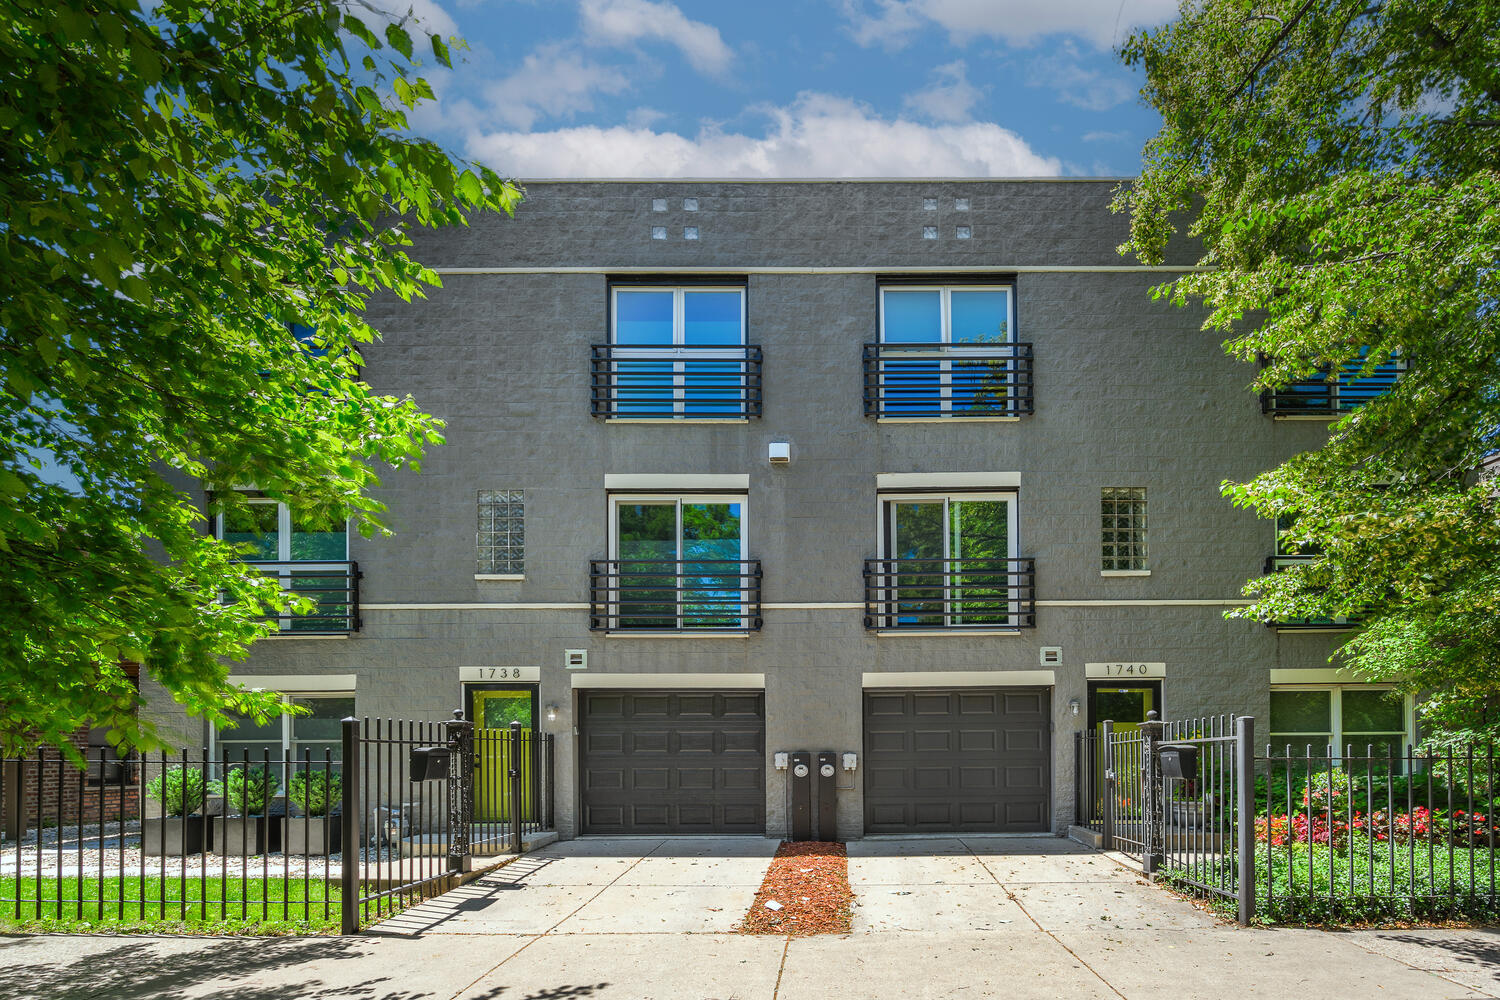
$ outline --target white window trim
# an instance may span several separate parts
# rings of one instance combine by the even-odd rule
[[[1368,691],[1394,691],[1394,684],[1356,683],[1280,683],[1270,685],[1270,691],[1330,692],[1330,716],[1331,738],[1337,739],[1343,736],[1342,701],[1343,692],[1347,690]],[[1403,744],[1416,745],[1414,699],[1409,693],[1401,696],[1403,731]],[[1336,766],[1341,766],[1345,748],[1343,744],[1333,746],[1333,759]],[[1299,751],[1305,753],[1305,741],[1301,747],[1293,745],[1294,755]],[[1355,756],[1361,756],[1364,748],[1356,743]],[[1267,723],[1267,742],[1271,736],[1269,713]],[[1281,747],[1271,744],[1271,750],[1285,750],[1285,743]],[[1315,756],[1321,749],[1314,745]],[[1404,753],[1404,745],[1399,749]]]
[[[682,508],[684,503],[738,503],[741,507],[740,518],[739,561],[749,560],[748,531],[748,496],[738,493],[697,493],[673,492],[669,493],[650,493],[610,494],[608,498],[608,548],[610,560],[617,561],[621,559],[618,549],[619,538],[618,519],[619,507],[623,504],[643,503],[654,504],[675,503],[676,513],[675,537],[676,559],[682,562]],[[650,629],[619,629],[617,621],[611,616],[606,632],[635,637],[658,635],[675,637],[681,635],[699,637],[714,634],[708,630],[698,631],[653,633]],[[749,602],[749,588],[741,588],[740,601],[742,607]],[[737,637],[739,633],[725,633]],[[742,615],[742,625],[746,622]]]
[[[900,492],[877,492],[876,515],[877,551],[879,559],[894,558],[889,554],[887,541],[890,536],[887,514],[890,503],[942,501],[944,505],[943,526],[943,559],[950,559],[951,543],[948,508],[952,500],[1006,501],[1007,505],[1007,559],[1019,559],[1020,543],[1019,536],[1018,491],[981,491],[971,492],[936,489],[928,491]],[[977,634],[977,630],[932,629],[929,634],[943,635],[962,634]],[[929,630],[902,629],[898,630],[883,630],[896,634],[911,636],[927,633]],[[1018,619],[1020,615],[1019,601],[1011,600],[1008,612],[1011,618]],[[995,627],[996,634],[1008,634],[1018,627],[1009,625]]]
[[[908,343],[908,341],[891,341],[887,336],[885,299],[887,292],[940,291],[940,339],[933,347],[947,357],[970,350],[979,353],[992,349],[998,344],[1014,344],[1016,340],[1015,305],[1015,291],[1013,282],[989,284],[964,284],[944,285],[918,284],[912,285],[894,284],[880,285],[879,318],[879,334],[882,343]],[[951,293],[957,292],[1002,290],[1006,292],[1006,340],[988,344],[953,344],[951,322]]]
[[[649,359],[667,356],[686,359],[715,359],[725,350],[744,346],[747,342],[747,298],[745,285],[646,285],[618,284],[611,287],[610,343],[615,350],[616,357]],[[740,306],[740,337],[738,345],[690,346],[685,343],[685,296],[687,292],[732,292],[738,294]],[[620,292],[670,292],[673,296],[672,343],[665,345],[621,345],[618,340],[619,296]]]

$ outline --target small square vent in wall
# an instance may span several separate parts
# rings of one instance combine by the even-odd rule
[[[1062,664],[1062,647],[1040,647],[1040,664],[1043,666],[1057,666]]]
[[[581,649],[567,649],[565,652],[565,668],[571,670],[578,670],[587,669],[587,650]]]

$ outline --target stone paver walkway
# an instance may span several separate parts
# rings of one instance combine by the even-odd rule
[[[775,851],[775,842],[757,839],[586,839],[553,845],[448,895],[414,908],[359,937],[311,939],[197,939],[30,936],[0,940],[0,998],[145,1000],[160,997],[221,997],[248,1000],[550,1000],[593,998],[825,1000],[976,998],[1272,998],[1455,1000],[1500,997],[1500,933],[1494,930],[1354,932],[1238,929],[1152,886],[1108,858],[1062,839],[966,838],[851,842],[850,876],[856,895],[853,934],[799,939],[733,935]]]

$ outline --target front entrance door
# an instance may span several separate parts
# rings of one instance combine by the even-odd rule
[[[475,755],[474,821],[479,822],[502,822],[511,820],[509,772],[511,767],[510,727],[512,722],[519,722],[527,733],[535,731],[536,688],[470,687],[470,718],[475,720]],[[535,751],[538,745],[534,740],[525,744],[532,752],[523,752],[519,765],[522,782],[522,821],[535,819],[537,789]]]
[[[1104,787],[1104,749],[1102,741],[1102,730],[1104,721],[1112,721],[1115,733],[1136,732],[1147,718],[1147,713],[1153,710],[1160,712],[1161,681],[1125,683],[1114,681],[1090,682],[1088,711],[1090,728],[1100,737],[1094,741],[1094,793],[1092,807],[1096,816],[1102,815],[1102,798]]]

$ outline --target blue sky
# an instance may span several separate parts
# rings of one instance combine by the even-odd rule
[[[378,0],[393,13],[410,11],[431,30],[460,35],[471,45],[453,71],[427,72],[440,98],[414,115],[413,128],[510,176],[973,176],[1128,175],[1138,171],[1140,148],[1159,122],[1138,100],[1139,79],[1111,51],[1133,28],[1162,23],[1175,14],[1175,0],[820,0],[739,3],[648,0]]]

